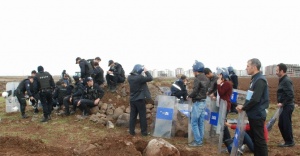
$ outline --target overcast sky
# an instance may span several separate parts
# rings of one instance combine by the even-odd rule
[[[79,56],[86,59],[100,57],[103,61],[99,64],[106,72],[109,59],[123,64],[127,75],[135,64],[143,64],[149,69],[168,69],[172,70],[181,67],[187,70],[191,68],[195,60],[203,62],[205,66],[215,70],[216,66],[223,67],[232,66],[236,69],[245,69],[247,60],[255,57],[261,60],[263,67],[271,64],[286,63],[299,64],[300,40],[300,6],[298,1],[226,1],[198,1],[154,0],[149,1],[139,0],[102,0],[84,0],[80,1],[72,0],[0,0],[0,38],[1,66],[0,75],[29,75],[31,71],[41,65],[54,76],[60,74],[65,68],[70,75],[79,70],[79,66],[75,62],[75,58]]]

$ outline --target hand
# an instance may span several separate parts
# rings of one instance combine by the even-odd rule
[[[72,102],[72,97],[70,97],[69,102]]]
[[[242,108],[244,107],[242,105],[238,105],[236,108],[236,109],[239,113],[243,111]]]
[[[217,81],[217,83],[219,86],[222,82],[221,78],[220,77]]]
[[[232,125],[227,122],[225,122],[225,125],[228,127],[232,127],[230,126]]]
[[[32,96],[30,96],[30,100],[34,100],[34,97]]]
[[[282,107],[282,103],[278,103],[277,105],[278,107]]]
[[[94,101],[94,105],[98,105],[100,100],[100,98],[98,98]]]
[[[146,67],[144,67],[144,72],[148,71]]]
[[[77,104],[77,106],[80,106],[81,102],[81,100],[79,100]]]

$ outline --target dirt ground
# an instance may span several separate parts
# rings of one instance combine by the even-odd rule
[[[40,123],[39,121],[42,117],[41,110],[38,115],[34,115],[31,107],[27,107],[27,113],[31,117],[27,119],[20,119],[20,113],[5,113],[5,102],[1,96],[0,101],[0,156],[17,156],[21,155],[30,156],[34,155],[45,156],[71,156],[75,155],[86,156],[102,155],[113,156],[129,156],[142,155],[145,148],[150,140],[156,137],[151,136],[142,137],[139,132],[133,137],[128,134],[128,129],[117,127],[109,129],[105,126],[92,122],[87,119],[81,120],[77,119],[76,116],[63,117],[53,115],[52,120],[47,123]],[[276,124],[269,135],[268,149],[271,156],[289,156],[300,155],[300,144],[299,140],[300,134],[300,120],[299,122],[300,112],[299,107],[296,107],[293,116],[294,138],[296,142],[296,146],[289,148],[281,148],[277,147],[278,143],[282,142],[282,137]],[[164,139],[174,145],[180,152],[181,156],[186,156],[230,155],[227,153],[217,154],[217,146],[206,142],[202,147],[194,148],[187,146],[187,138],[181,137],[174,137],[169,139],[165,138]],[[276,109],[275,105],[276,101],[276,91],[278,82],[278,78],[274,77],[268,77],[270,93],[271,105],[269,109],[268,120]],[[118,95],[115,93],[106,93],[102,100],[105,102],[110,101],[114,103],[115,107],[122,105],[128,106],[128,96],[122,100],[115,98]],[[300,78],[292,78],[295,90],[295,103],[300,105]],[[16,77],[4,78],[0,76],[0,92],[4,91],[6,82],[14,81],[18,81],[22,78]],[[151,84],[154,86],[170,86],[172,81],[167,79],[155,79]],[[247,90],[250,80],[247,76],[247,78],[239,78],[239,89],[243,90]],[[157,95],[162,93],[154,93],[155,89],[151,90],[152,95]],[[129,91],[128,85],[125,84],[126,91]],[[234,118],[237,116],[232,114],[228,116]],[[252,155],[249,151],[243,155]],[[139,129],[139,125],[137,125],[137,130]],[[162,155],[168,155],[167,153]]]

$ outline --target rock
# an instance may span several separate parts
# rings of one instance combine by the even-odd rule
[[[130,107],[131,106],[127,107],[125,111],[126,113],[130,113]]]
[[[106,111],[108,107],[108,104],[107,103],[103,103],[100,108],[100,110],[102,110]]]
[[[161,138],[157,139],[153,139],[150,141],[149,142],[143,153],[143,156],[156,156],[160,155],[161,156],[165,155],[180,156],[180,153],[178,149],[174,146],[168,142]]]
[[[119,107],[115,109],[113,114],[113,118],[116,119],[122,114],[124,113],[124,110],[121,108]]]
[[[92,107],[90,110],[92,115],[93,114],[97,114],[99,111],[99,107],[97,106]]]
[[[114,114],[114,110],[112,109],[108,109],[106,112],[107,115],[113,115]]]
[[[114,124],[110,121],[107,121],[106,127],[109,129],[114,128]]]
[[[116,122],[116,126],[121,127],[123,127],[128,128],[129,126],[129,124],[130,114],[124,113],[122,114],[118,117],[118,118]]]
[[[100,120],[100,119],[96,114],[95,116],[94,114],[90,116],[89,119],[91,121],[95,122],[99,122]]]
[[[154,107],[153,104],[146,104],[146,109],[152,109]]]
[[[149,113],[147,113],[146,116],[147,119],[149,119],[153,116]]]

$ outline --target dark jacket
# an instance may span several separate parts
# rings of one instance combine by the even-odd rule
[[[204,100],[206,99],[207,87],[209,82],[207,78],[204,74],[205,73],[201,73],[197,75],[194,80],[194,84],[192,92],[187,96],[193,99],[191,100],[194,102]]]
[[[245,103],[242,109],[242,110],[246,111],[247,115],[249,119],[266,119],[266,113],[265,108],[266,110],[269,106],[269,92],[266,78],[259,72],[257,74],[253,75],[251,81],[249,90],[254,92],[250,100]]]
[[[102,98],[104,95],[104,91],[100,88],[98,84],[94,84],[94,85],[90,87],[86,86],[81,97],[81,99],[83,99],[96,100],[97,98],[102,99]]]
[[[34,95],[33,94],[30,89],[31,88],[31,84],[29,79],[23,79],[25,80],[21,81],[17,88],[17,94],[25,94],[26,91],[28,93],[26,94],[30,97]]]
[[[75,84],[75,88],[74,86],[72,97],[81,97],[81,96],[83,93],[85,88],[82,82],[81,81],[77,81]]]
[[[110,67],[109,70],[110,71],[112,71],[114,75],[118,77],[118,82],[122,83],[123,82],[124,82],[126,78],[125,77],[125,73],[123,68],[122,65],[116,62],[114,63],[115,65]]]
[[[99,66],[97,66],[96,68],[95,66],[94,73],[94,82],[98,84],[98,85],[102,85],[104,82],[104,73],[103,69]]]
[[[217,96],[217,92],[216,94],[217,90],[217,82],[218,78],[214,73],[214,76],[213,77],[209,79],[208,88],[208,95],[212,94],[212,93],[216,96]]]
[[[278,87],[277,92],[277,101],[278,103],[282,103],[283,106],[286,105],[294,104],[294,91],[293,84],[290,78],[286,75],[285,75],[281,78],[280,78]]]
[[[146,76],[140,75],[135,73],[131,73],[128,77],[128,82],[130,86],[130,101],[136,101],[142,99],[151,99],[151,95],[147,85],[147,82],[149,82],[153,80],[153,78],[149,72],[147,71],[145,72]]]
[[[53,78],[51,74],[47,72],[38,72],[35,77],[34,82],[34,88],[35,92],[37,92],[44,89],[53,89],[55,88],[55,84]]]
[[[79,63],[79,65],[81,72],[81,78],[84,78],[89,77],[93,74],[93,70],[91,64],[86,61],[85,59],[81,59]]]
[[[235,73],[231,73],[229,76],[230,80],[231,81],[233,85],[233,89],[238,89],[238,77]]]
[[[170,89],[171,91],[171,96],[175,96],[179,99],[183,98],[185,101],[188,93],[187,92],[186,86],[183,81],[182,79],[179,79],[175,81],[172,85]]]

